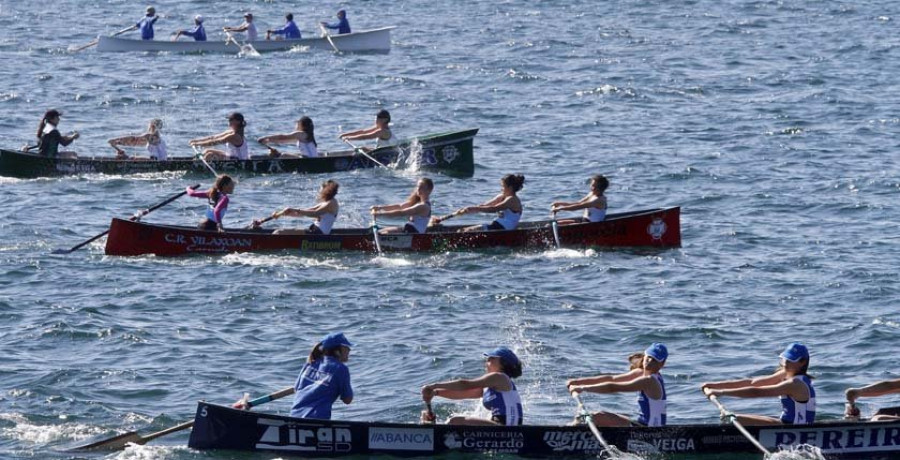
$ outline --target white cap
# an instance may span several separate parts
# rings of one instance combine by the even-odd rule
[[[203,17],[200,15],[196,15],[194,18],[195,21],[202,23],[203,21]]]

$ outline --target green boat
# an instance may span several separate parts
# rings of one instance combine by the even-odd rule
[[[233,174],[324,173],[379,167],[372,159],[390,167],[443,173],[455,177],[471,177],[474,173],[473,140],[479,129],[471,129],[460,131],[428,135],[404,140],[396,146],[378,148],[365,154],[352,150],[329,152],[323,152],[322,156],[313,158],[290,158],[255,155],[246,160],[222,160],[209,162],[217,172]],[[11,150],[0,149],[0,175],[9,177],[30,178],[98,173],[115,175],[174,171],[208,173],[204,164],[195,157],[173,157],[165,161],[156,161],[144,159],[117,159],[113,157],[80,157],[76,159],[53,158]]]

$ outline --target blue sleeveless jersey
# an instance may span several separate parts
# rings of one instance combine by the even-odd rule
[[[639,393],[638,399],[639,411],[638,423],[647,426],[666,426],[666,391],[664,381],[661,375],[652,373],[651,378],[655,379],[660,385],[662,392],[662,397],[658,399],[649,398],[643,391]]]
[[[489,388],[484,388],[482,402],[484,407],[491,412],[492,418],[497,417],[504,417],[506,426],[523,425],[523,410],[520,398],[514,383],[510,378],[511,390],[502,392]]]
[[[782,407],[781,421],[786,424],[812,424],[815,420],[815,402],[816,398],[814,389],[810,378],[806,375],[794,376],[794,380],[800,379],[806,386],[809,393],[809,399],[805,402],[799,402],[788,396],[782,396],[780,399]]]

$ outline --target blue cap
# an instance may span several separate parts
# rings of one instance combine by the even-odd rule
[[[349,342],[342,332],[337,333],[332,333],[327,335],[322,341],[322,348],[327,350],[328,349],[336,348],[340,346],[353,347],[353,344]]]
[[[660,343],[652,343],[644,352],[645,355],[649,356],[657,361],[662,362],[666,361],[668,356],[668,352],[667,348],[664,344]]]
[[[779,356],[790,362],[797,362],[805,359],[809,359],[809,352],[806,346],[798,342],[794,342],[789,345]]]
[[[520,362],[518,357],[513,351],[506,347],[498,347],[491,351],[483,354],[486,357],[496,357],[500,358],[501,362],[508,365],[518,365]]]

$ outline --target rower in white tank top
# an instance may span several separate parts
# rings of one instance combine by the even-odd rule
[[[245,160],[249,159],[249,151],[248,144],[245,138],[242,137],[242,144],[239,146],[234,146],[233,144],[226,142],[225,144],[226,154],[229,159],[234,159]]]
[[[415,215],[409,217],[408,222],[404,228],[407,233],[414,233],[408,230],[415,230],[415,233],[425,234],[432,215],[431,210],[431,204],[429,200],[424,203],[428,206],[428,213],[425,215]]]
[[[584,217],[587,222],[600,222],[605,220],[607,210],[606,206],[606,202],[607,201],[603,200],[603,208],[594,207],[586,208],[584,212]]]
[[[253,42],[257,41],[258,37],[258,32],[256,27],[254,23],[251,22],[247,24],[246,37],[246,42]]]
[[[397,140],[392,131],[388,129],[385,130],[390,134],[389,139],[376,138],[376,148],[386,147],[393,146],[397,144]]]
[[[147,147],[148,152],[150,158],[159,161],[167,161],[167,150],[166,145],[163,139],[160,136],[158,139],[158,143],[154,144],[148,142]]]
[[[337,216],[336,214],[328,213],[322,213],[312,225],[316,227],[321,233],[325,235],[329,235],[332,229]]]
[[[498,224],[506,230],[512,230],[516,229],[522,216],[522,212],[515,212],[511,209],[508,208],[500,211],[498,217],[493,222]]]
[[[312,142],[305,142],[298,140],[297,145],[300,155],[304,157],[310,158],[314,158],[319,156],[316,144]]]

